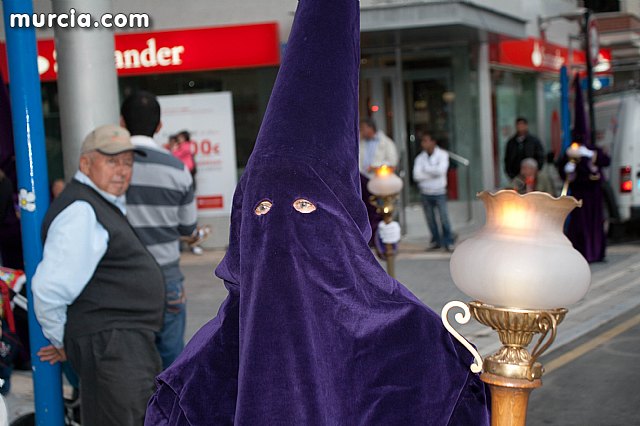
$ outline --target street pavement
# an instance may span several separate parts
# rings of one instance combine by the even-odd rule
[[[557,339],[545,355],[546,359],[583,340],[596,331],[637,310],[640,305],[640,242],[632,242],[608,247],[607,262],[591,264],[592,280],[590,291],[582,301],[569,307],[568,317],[559,325]],[[420,206],[411,206],[406,209],[406,225],[396,262],[396,273],[398,280],[404,284],[422,301],[438,313],[447,302],[454,300],[469,301],[468,297],[459,291],[452,282],[449,270],[450,254],[443,251],[425,252],[429,239],[427,230]],[[182,263],[188,300],[187,328],[186,335],[189,340],[199,328],[216,315],[218,308],[228,293],[220,280],[214,276],[213,271],[224,255],[224,250],[206,250],[202,256],[196,256],[190,253],[183,254]],[[7,399],[10,419],[33,410],[33,396],[30,372],[15,372],[12,383],[12,392]],[[449,316],[452,324],[460,333],[477,346],[480,353],[485,356],[495,352],[500,345],[495,332],[472,320],[467,325],[457,325],[453,320],[453,311]],[[534,392],[530,408],[538,410],[538,395],[550,395],[560,391],[566,393],[566,398],[576,398],[585,388],[580,386],[573,388],[556,379],[561,373],[560,369],[548,376],[543,376],[544,386]],[[453,204],[451,214],[454,228],[458,236],[458,243],[471,235],[481,227],[484,219],[467,222],[467,206]],[[629,342],[637,341],[640,328],[636,326],[621,336],[631,339],[618,342],[623,348]],[[531,424],[634,424],[630,423],[550,423],[540,414],[536,414],[536,422]],[[619,398],[637,404],[638,398],[630,393],[620,393]],[[553,419],[553,410],[562,410],[562,405],[551,404],[546,412]],[[475,218],[483,212],[474,204]],[[598,410],[598,405],[591,405],[585,409]],[[597,376],[603,370],[596,368],[594,372]],[[582,362],[580,357],[574,363]],[[567,371],[570,365],[562,367]]]
[[[619,426],[640,424],[640,394],[637,389],[637,385],[640,381],[640,371],[637,364],[640,351],[640,316],[637,309],[615,319],[551,354],[540,358],[546,369],[543,379],[543,386],[531,394],[527,419],[529,425],[588,426]]]

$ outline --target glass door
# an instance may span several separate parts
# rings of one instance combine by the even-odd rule
[[[417,155],[421,152],[420,139],[424,134],[430,134],[442,148],[455,151],[455,145],[452,104],[454,96],[452,88],[450,69],[435,69],[404,72],[404,82],[408,138],[406,148],[409,160],[409,176],[411,176],[414,161]],[[455,178],[455,172],[450,172],[449,187],[449,198],[457,198],[457,182]],[[410,193],[410,201],[419,201],[419,193],[416,185],[412,183]],[[451,162],[452,166],[455,167],[455,163]]]

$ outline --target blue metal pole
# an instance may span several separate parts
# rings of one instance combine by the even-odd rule
[[[561,153],[556,153],[559,155],[564,152],[565,152],[571,143],[571,132],[570,127],[571,120],[569,102],[569,84],[568,71],[566,66],[562,66],[560,70],[560,79],[561,101],[561,116],[562,138],[562,144]]]
[[[49,194],[43,118],[41,100],[40,80],[37,65],[37,53],[35,32],[34,28],[11,28],[11,14],[27,14],[32,17],[33,9],[32,0],[3,0],[3,7],[9,70],[10,94],[20,202],[21,210],[21,225],[29,307],[28,313],[35,400],[36,425],[62,426],[64,421],[60,366],[41,362],[36,354],[40,348],[49,344],[43,335],[34,313],[32,305],[31,280],[42,257],[42,246],[40,232],[42,221],[49,204]]]

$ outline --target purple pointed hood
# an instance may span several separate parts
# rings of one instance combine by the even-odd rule
[[[282,178],[299,166],[307,175],[309,180],[322,181],[327,188],[331,188],[347,214],[351,216],[366,239],[369,235],[368,222],[363,205],[359,198],[360,184],[358,169],[358,89],[360,56],[359,35],[359,2],[340,0],[322,1],[302,1],[297,12],[284,57],[251,158],[245,171],[251,181],[268,169],[273,169],[276,174],[283,173]],[[299,175],[298,170],[295,180],[307,179]]]
[[[573,84],[574,86],[574,123],[572,131],[572,140],[579,142],[587,146],[591,147],[591,142],[588,122],[586,114],[583,94],[579,75],[576,73]]]
[[[358,168],[358,126],[359,2],[355,0],[300,0],[288,46],[252,156],[234,195],[229,248],[216,272],[230,292],[217,315],[195,335],[178,360],[159,377],[160,386],[147,411],[147,424],[217,424],[392,425],[488,424],[486,395],[481,380],[468,369],[473,357],[446,332],[438,316],[381,268],[368,246],[370,229],[361,196]]]

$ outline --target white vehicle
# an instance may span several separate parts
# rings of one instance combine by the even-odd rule
[[[621,222],[626,222],[632,219],[640,219],[640,90],[632,90],[628,91],[607,94],[598,97],[595,104],[595,109],[597,136],[597,144],[611,155],[611,164],[608,170],[608,177],[618,211],[610,211],[610,219],[617,219]]]

